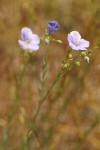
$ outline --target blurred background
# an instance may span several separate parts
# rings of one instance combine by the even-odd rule
[[[42,106],[40,113],[37,119],[35,124],[36,130],[36,135],[34,135],[32,141],[30,145],[30,150],[36,150],[40,149],[47,150],[100,150],[100,78],[100,1],[98,0],[36,0],[1,0],[0,3],[0,142],[2,143],[2,139],[6,139],[5,131],[9,124],[7,121],[7,117],[13,108],[12,98],[14,95],[16,88],[16,83],[21,67],[22,62],[21,59],[21,53],[20,48],[18,44],[18,40],[20,37],[20,32],[22,27],[30,27],[34,33],[40,36],[44,34],[45,29],[47,28],[47,24],[48,20],[57,20],[62,28],[54,34],[54,38],[64,41],[63,42],[62,46],[54,44],[51,44],[49,53],[48,64],[45,87],[46,88],[49,86],[55,76],[61,62],[66,54],[66,49],[68,45],[67,38],[68,33],[74,30],[79,31],[83,38],[90,41],[90,49],[92,49],[93,53],[90,59],[90,63],[88,64],[83,61],[80,67],[76,68],[69,72],[65,74],[61,80],[53,89],[51,93],[45,102]],[[38,91],[41,67],[44,53],[46,46],[42,43],[39,50],[36,54],[34,62],[30,62],[27,66],[26,75],[22,86],[19,92],[19,99],[16,105],[17,112],[10,124],[9,133],[9,138],[7,142],[7,150],[19,150],[20,148],[21,142],[27,132],[28,122],[33,118],[34,114],[34,109],[36,108],[38,100]],[[0,150],[4,150],[2,144],[1,144]]]

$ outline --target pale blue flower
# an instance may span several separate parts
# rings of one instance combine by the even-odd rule
[[[84,39],[81,39],[81,34],[80,36],[79,32],[75,31],[71,31],[73,32],[70,32],[70,34],[68,34],[67,38],[69,43],[69,47],[75,50],[88,50],[85,48],[88,48],[90,43],[88,43],[90,42]]]
[[[60,27],[57,21],[48,21],[48,32],[51,34],[58,30]]]
[[[27,49],[35,51],[39,49],[40,39],[38,35],[34,34],[33,33],[31,29],[27,27],[23,27],[25,28],[22,28],[21,33],[21,40],[18,40],[18,42],[21,48],[22,48],[26,50]]]

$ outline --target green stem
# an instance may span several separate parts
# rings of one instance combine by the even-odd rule
[[[45,95],[41,100],[40,102],[39,100],[39,103],[37,107],[35,112],[34,117],[31,123],[31,126],[30,126],[25,139],[24,143],[22,145],[21,150],[28,150],[28,148],[30,144],[30,142],[33,136],[33,134],[31,134],[29,135],[30,132],[34,133],[34,131],[35,125],[34,127],[35,123],[35,122],[41,109],[41,106],[44,102],[50,93],[52,89],[57,82],[60,78],[63,72],[62,71],[61,69],[57,74],[51,85],[48,89]]]
[[[35,113],[33,121],[35,121],[39,113],[40,109],[41,106],[46,99],[50,93],[52,89],[57,82],[60,78],[62,74],[62,71],[59,71],[52,83],[50,87],[48,89],[45,95],[41,100],[39,103]]]
[[[47,47],[47,49],[44,56],[42,65],[42,69],[40,75],[40,86],[38,92],[39,90],[39,100],[40,102],[43,97],[44,93],[45,80],[47,68],[48,62],[48,53],[49,49]]]

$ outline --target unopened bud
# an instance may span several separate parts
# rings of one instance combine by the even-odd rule
[[[86,56],[86,52],[82,52],[81,55],[83,58]]]
[[[73,58],[72,54],[68,54],[67,57],[69,60],[72,60]]]
[[[50,39],[49,38],[45,38],[45,43],[48,45],[50,43]]]
[[[73,64],[76,66],[80,66],[80,62],[78,61]]]
[[[86,56],[84,57],[86,62],[89,63],[89,59],[90,60],[88,56]]]
[[[69,65],[66,63],[62,63],[61,66],[62,69],[67,69]]]

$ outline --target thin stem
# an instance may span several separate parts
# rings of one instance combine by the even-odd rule
[[[35,113],[33,121],[35,121],[39,113],[40,109],[41,106],[46,99],[50,93],[52,89],[57,82],[60,78],[62,74],[62,71],[59,71],[52,83],[50,87],[48,89],[45,95],[41,100],[39,103]]]
[[[45,81],[47,68],[48,62],[48,52],[49,50],[48,47],[43,58],[42,69],[40,75],[40,86],[38,90],[39,94],[39,101],[41,101],[42,97],[43,99],[44,91]]]
[[[21,150],[26,150],[26,146],[27,148],[27,150],[28,150],[28,148],[30,144],[30,142],[33,136],[33,134],[29,134],[30,132],[34,133],[35,123],[36,120],[38,116],[41,109],[41,106],[44,102],[50,93],[52,89],[57,82],[60,78],[63,72],[62,71],[61,69],[59,72],[58,70],[58,72],[50,87],[48,89],[45,95],[41,100],[42,101],[39,101],[38,105],[35,112],[34,117],[31,123],[31,126],[30,126],[26,136],[26,138],[23,144],[22,145]],[[24,143],[24,147],[23,145]]]

